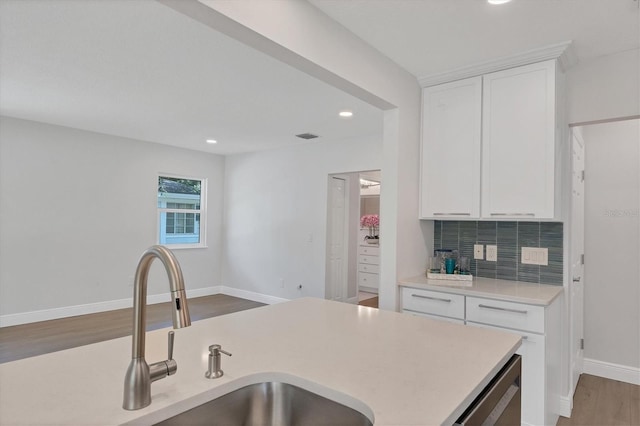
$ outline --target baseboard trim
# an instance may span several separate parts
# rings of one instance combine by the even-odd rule
[[[22,313],[4,315],[0,315],[0,328],[36,322],[63,318],[108,311],[132,307],[133,303],[133,298],[128,298],[116,300],[56,308]],[[191,298],[211,295],[221,293],[222,286],[209,287],[187,290],[187,296]],[[171,300],[170,292],[161,294],[151,295],[147,296],[147,304],[153,304],[167,302]]]
[[[257,302],[268,304],[275,304],[285,302],[291,299],[282,298],[250,291],[226,286],[221,286],[221,290],[220,293],[231,296],[239,297],[245,299],[251,300]]]
[[[566,396],[560,396],[559,399],[558,414],[563,417],[570,418],[571,416],[573,402],[573,398]]]
[[[640,385],[640,368],[632,367],[591,359],[584,358],[583,373],[585,373],[609,379],[616,380],[636,385]]]
[[[127,298],[116,300],[71,306],[21,313],[4,315],[0,315],[0,328],[43,321],[51,320],[88,314],[103,312],[132,307],[133,303],[133,298]],[[223,294],[242,298],[266,304],[273,304],[288,301],[289,299],[282,298],[249,291],[226,286],[213,286],[187,290],[187,296],[191,298],[219,294]],[[147,296],[147,304],[153,304],[167,302],[171,300],[170,293],[164,293]]]

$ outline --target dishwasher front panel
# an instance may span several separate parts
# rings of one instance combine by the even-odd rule
[[[457,421],[454,425],[467,426],[488,426],[493,425],[500,426],[504,425],[512,426],[521,424],[521,388],[520,384],[521,366],[521,355],[514,355]]]

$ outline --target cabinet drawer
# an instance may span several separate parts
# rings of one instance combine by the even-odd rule
[[[358,285],[360,286],[374,288],[379,288],[379,275],[374,273],[358,272]]]
[[[358,249],[358,254],[361,255],[379,256],[379,247],[373,246],[359,246]]]
[[[544,307],[523,304],[511,302],[501,301],[472,297],[467,297],[467,304],[466,319],[470,321],[502,327],[544,334]]]
[[[402,308],[416,312],[444,316],[464,320],[464,309],[465,305],[464,296],[411,288],[404,288],[402,298]]]
[[[375,265],[379,265],[379,258],[378,256],[364,255],[359,255],[358,260],[359,263],[370,264]]]
[[[378,274],[379,272],[379,265],[373,264],[367,264],[362,263],[358,264],[358,270],[359,272],[372,273]]]
[[[461,319],[445,317],[434,315],[408,310],[404,309],[403,313],[412,315],[417,316],[424,317],[436,320],[449,322],[458,324],[463,325],[465,324],[464,320]]]

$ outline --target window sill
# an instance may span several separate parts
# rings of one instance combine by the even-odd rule
[[[205,249],[209,247],[205,244],[163,244],[157,243],[164,246],[171,250],[175,250],[194,249]]]

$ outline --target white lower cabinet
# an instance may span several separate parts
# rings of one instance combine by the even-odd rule
[[[360,289],[364,291],[378,292],[379,286],[379,246],[367,245],[362,245],[358,247],[358,274],[357,272],[359,290]]]
[[[523,425],[555,425],[558,418],[558,406],[560,395],[560,303],[557,299],[549,306],[541,306],[428,290],[402,287],[402,311],[405,313],[480,327],[496,329],[522,335],[522,343],[517,353],[522,356],[522,408],[521,417]]]
[[[532,425],[541,425],[546,424],[544,419],[545,407],[545,375],[541,373],[544,367],[545,351],[545,336],[536,334],[512,330],[506,330],[522,336],[522,344],[516,353],[522,356],[522,366],[521,379],[522,393],[521,397],[522,401],[522,409],[521,416],[523,424]],[[467,325],[500,330],[505,331],[505,328],[476,323],[468,321]]]

